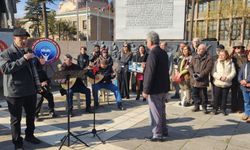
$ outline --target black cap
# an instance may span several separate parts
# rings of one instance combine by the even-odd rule
[[[221,44],[220,44],[216,47],[220,49],[225,49],[225,46]]]
[[[23,36],[30,37],[30,35],[25,29],[21,28],[16,28],[15,30],[14,28],[13,36]]]
[[[72,56],[69,54],[65,54],[65,58],[66,57],[70,59],[72,59]]]

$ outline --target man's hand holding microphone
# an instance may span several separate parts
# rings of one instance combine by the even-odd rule
[[[24,56],[22,56],[26,59],[24,60],[29,60],[35,57],[34,56],[32,49],[26,48],[24,50]]]

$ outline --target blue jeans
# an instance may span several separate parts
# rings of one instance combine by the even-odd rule
[[[86,108],[90,108],[91,102],[91,94],[90,96],[91,92],[89,88],[88,89],[85,85],[83,86],[73,86],[73,87],[69,89],[69,98],[67,98],[68,104],[68,105],[71,111],[73,108],[73,94],[76,93],[80,93],[85,94],[86,100]]]
[[[250,91],[243,91],[244,103],[244,113],[248,116],[250,116]]]
[[[98,104],[98,91],[101,89],[106,89],[112,91],[114,94],[116,99],[116,103],[121,102],[122,100],[120,92],[118,88],[118,87],[111,83],[96,83],[98,84],[93,84],[92,87],[94,100],[95,104]]]

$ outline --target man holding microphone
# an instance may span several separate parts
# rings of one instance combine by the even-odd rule
[[[21,128],[22,108],[23,106],[26,114],[26,125],[27,127],[25,131],[25,140],[31,143],[35,144],[39,144],[41,141],[34,136],[35,125],[34,123],[35,117],[36,99],[36,95],[38,91],[38,86],[35,80],[34,71],[32,67],[31,60],[34,56],[33,53],[25,52],[24,48],[26,48],[27,38],[29,37],[29,33],[25,29],[21,28],[16,28],[13,33],[13,44],[7,49],[2,52],[0,56],[0,68],[3,73],[3,79],[4,95],[7,101],[11,119],[10,120],[12,137],[12,141],[15,146],[15,149],[23,149],[23,139],[20,134],[21,134]]]

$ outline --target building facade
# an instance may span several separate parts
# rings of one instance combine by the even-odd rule
[[[222,43],[231,46],[234,42],[239,41],[243,42],[247,45],[249,45],[250,35],[250,0],[187,0],[186,15],[186,31],[185,38],[190,41],[192,38],[197,37],[204,39],[216,39]]]
[[[93,0],[86,3],[86,1],[84,0],[79,2],[77,7],[77,2],[73,1],[68,1],[65,3],[60,4],[59,10],[56,15],[56,20],[67,21],[73,22],[73,24],[79,32],[79,35],[82,35],[86,37],[86,40],[113,40],[113,31],[114,27],[113,22],[113,13],[108,6],[108,3],[105,1],[96,0],[96,1]]]

